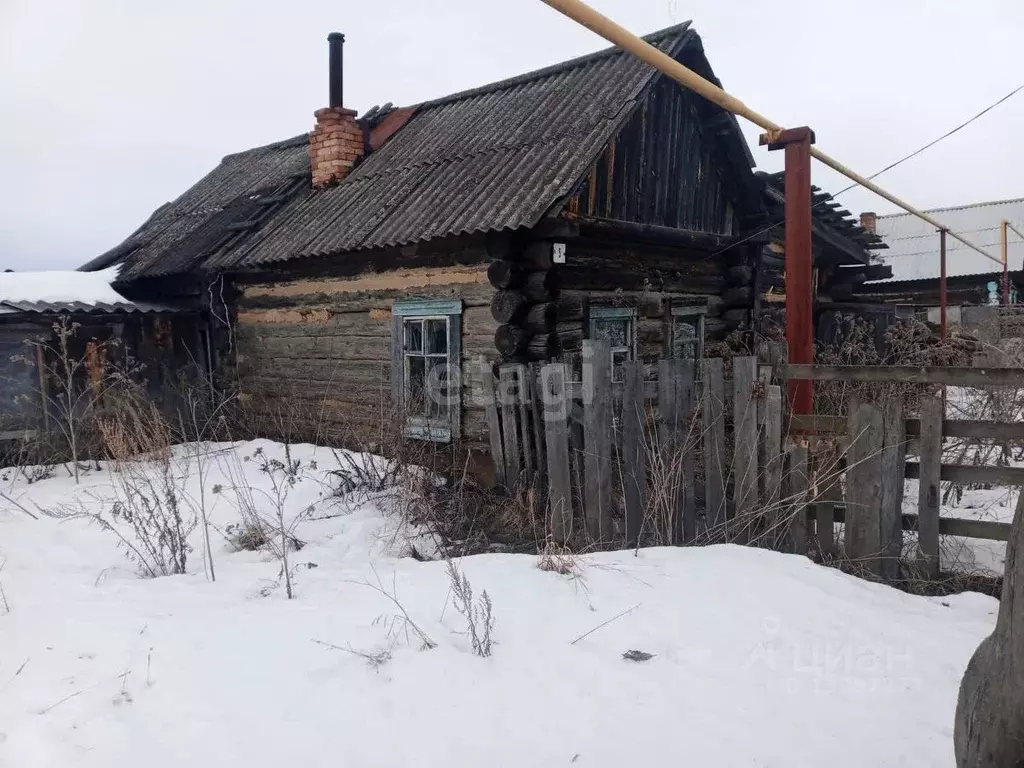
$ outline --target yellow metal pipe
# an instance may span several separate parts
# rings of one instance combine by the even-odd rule
[[[589,29],[610,42],[633,54],[686,87],[726,110],[748,120],[771,134],[778,134],[783,128],[747,106],[741,101],[699,75],[579,0],[541,0],[546,4]],[[1000,261],[929,215],[893,195],[828,155],[812,146],[811,155],[836,171],[906,211],[929,223],[937,229],[946,231],[957,240],[990,259]]]

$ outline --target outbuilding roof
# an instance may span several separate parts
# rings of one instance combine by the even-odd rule
[[[890,248],[878,257],[879,262],[892,266],[893,276],[887,282],[935,279],[940,275],[939,234],[931,225],[909,213],[881,216],[877,217],[877,232]],[[1019,230],[1024,231],[1024,198],[995,201],[955,207],[928,210],[946,226],[959,233],[997,259],[1001,253],[1001,221],[1008,220]],[[947,235],[947,276],[952,277],[1002,272],[1001,265]],[[1024,241],[1011,231],[1008,238],[1008,265],[1012,272],[1024,268]]]

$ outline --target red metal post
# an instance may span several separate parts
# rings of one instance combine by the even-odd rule
[[[939,282],[940,302],[940,336],[944,341],[947,337],[947,282],[946,259],[946,237],[947,231],[944,229],[940,229],[940,278]]]
[[[1002,302],[1004,306],[1010,305],[1010,297],[1008,267],[1008,221],[1004,220],[1001,223],[1001,258],[1003,266],[1002,291]]]
[[[789,362],[795,364],[812,364],[814,355],[812,226],[811,211],[811,158],[810,149],[815,140],[813,131],[806,126],[782,131],[775,135],[762,135],[760,143],[772,150],[783,148],[785,152],[785,261],[786,327]],[[792,414],[810,414],[813,410],[813,390],[811,381],[790,381],[788,392]]]

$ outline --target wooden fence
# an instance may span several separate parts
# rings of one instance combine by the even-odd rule
[[[1016,369],[783,366],[773,384],[772,371],[752,357],[701,360],[698,372],[688,360],[666,359],[651,366],[629,361],[614,371],[607,342],[587,340],[579,364],[503,365],[495,374],[484,366],[485,390],[496,395],[486,401],[492,451],[499,481],[510,487],[529,481],[547,492],[548,530],[555,541],[606,545],[685,544],[721,541],[758,542],[793,552],[846,556],[882,578],[895,578],[905,530],[918,532],[921,562],[928,573],[938,573],[940,534],[1007,541],[1010,524],[940,517],[939,481],[1024,486],[1024,468],[942,464],[943,437],[1024,442],[1024,424],[944,419],[942,397],[927,393],[920,399],[920,418],[905,418],[901,397],[879,402],[851,400],[847,415],[791,416],[784,411],[783,384],[789,379],[1024,388],[1024,371]],[[917,514],[903,514],[904,478],[921,479]],[[908,447],[921,456],[918,462],[908,461]]]
[[[665,359],[654,366],[628,361],[614,371],[607,342],[586,340],[579,364],[503,365],[496,376],[485,368],[485,389],[493,388],[495,396],[487,405],[492,451],[500,482],[510,486],[525,478],[542,479],[547,492],[550,529],[555,540],[597,542],[686,544],[716,536],[725,538],[728,519],[745,519],[759,508],[779,506],[782,471],[782,395],[779,386],[759,384],[756,357],[701,360],[699,372],[689,360]]]

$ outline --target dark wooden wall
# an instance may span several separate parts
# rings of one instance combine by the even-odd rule
[[[568,213],[720,234],[734,234],[737,230],[735,185],[724,171],[723,148],[707,122],[713,118],[702,99],[665,78],[660,78],[614,141],[606,150],[567,204]]]

